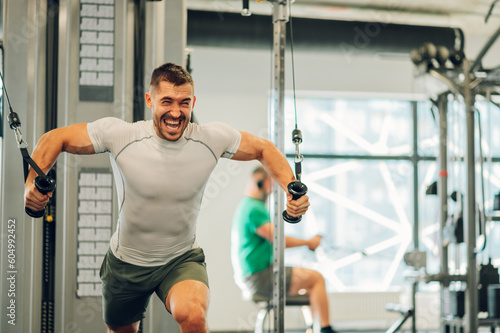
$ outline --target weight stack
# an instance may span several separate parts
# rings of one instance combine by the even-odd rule
[[[488,317],[491,318],[500,318],[500,284],[492,284],[488,286]]]
[[[479,273],[478,296],[479,297],[478,308],[479,312],[489,312],[489,304],[488,300],[489,296],[488,291],[488,287],[491,285],[498,285],[500,281],[498,280],[500,279],[498,269],[491,264],[491,258],[487,264],[481,264],[479,268]]]
[[[450,311],[451,313],[454,317],[463,318],[465,313],[465,291],[459,290],[457,291],[450,291]]]

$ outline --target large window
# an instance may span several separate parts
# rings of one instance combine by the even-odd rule
[[[418,249],[428,251],[428,273],[439,272],[439,198],[425,194],[427,187],[437,179],[438,132],[437,113],[428,101],[412,101],[392,99],[369,99],[297,97],[299,126],[304,136],[300,148],[305,157],[303,164],[303,181],[307,184],[312,205],[302,222],[296,225],[286,225],[286,235],[309,238],[318,233],[323,235],[322,245],[315,253],[303,248],[287,250],[286,263],[318,269],[326,278],[329,291],[382,291],[401,287],[406,283],[404,271],[408,269],[403,262],[403,254],[414,249],[414,232],[418,231]],[[486,102],[477,104],[479,109],[488,108],[488,112],[481,112],[483,145],[486,162],[484,169],[487,205],[491,210],[494,195],[500,187],[499,166],[495,164],[500,153],[500,130],[500,111]],[[449,150],[457,156],[450,172],[450,184],[464,191],[466,183],[464,176],[465,136],[465,119],[462,103],[451,101],[449,109]],[[293,99],[286,98],[285,136],[289,136],[294,127]],[[285,151],[292,161],[295,148],[290,138],[286,137]],[[492,240],[499,233],[497,229],[489,235]]]

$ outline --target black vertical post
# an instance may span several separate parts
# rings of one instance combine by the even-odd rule
[[[145,91],[144,82],[145,69],[144,71],[145,45],[145,0],[136,0],[134,8],[134,63],[133,86],[134,91],[133,100],[133,122],[137,121],[144,120],[144,95]]]
[[[47,213],[43,219],[42,261],[41,309],[41,333],[53,333],[54,329],[55,315],[54,311],[55,265],[55,253],[56,223],[55,214],[56,210],[55,193],[47,206]],[[46,88],[45,109],[45,131],[51,130],[57,127],[57,113],[58,59],[58,38],[59,0],[47,0],[46,60],[46,75],[45,84]],[[56,180],[55,168],[49,171],[49,175]]]
[[[135,0],[134,13],[134,60],[133,83],[133,122],[144,120],[144,97],[145,91],[144,82],[145,68],[144,70],[145,54],[145,0]],[[143,333],[143,322],[141,319],[138,331],[138,333]]]

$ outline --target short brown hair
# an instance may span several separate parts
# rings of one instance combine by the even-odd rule
[[[268,174],[264,167],[260,166],[257,167],[253,170],[252,175],[262,174],[263,176],[263,178],[265,178],[269,175]]]
[[[182,85],[186,83],[190,83],[194,90],[194,82],[190,73],[181,66],[170,62],[162,65],[158,67],[152,72],[150,86],[156,88],[161,81],[166,81],[171,83],[177,86]]]

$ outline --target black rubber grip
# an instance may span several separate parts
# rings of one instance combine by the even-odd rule
[[[54,190],[56,186],[55,180],[50,177],[46,176],[37,176],[34,181],[35,186],[41,194],[46,194]],[[45,214],[45,209],[39,210],[41,211],[35,211],[29,208],[25,207],[25,211],[30,217],[37,218],[43,217]]]
[[[308,189],[306,185],[299,181],[294,181],[290,183],[289,183],[287,187],[289,193],[292,194],[292,199],[295,200],[299,199],[301,197],[306,194]],[[290,216],[285,209],[282,214],[283,218],[286,222],[293,223],[297,223],[301,221],[302,220],[302,216],[294,217]]]

